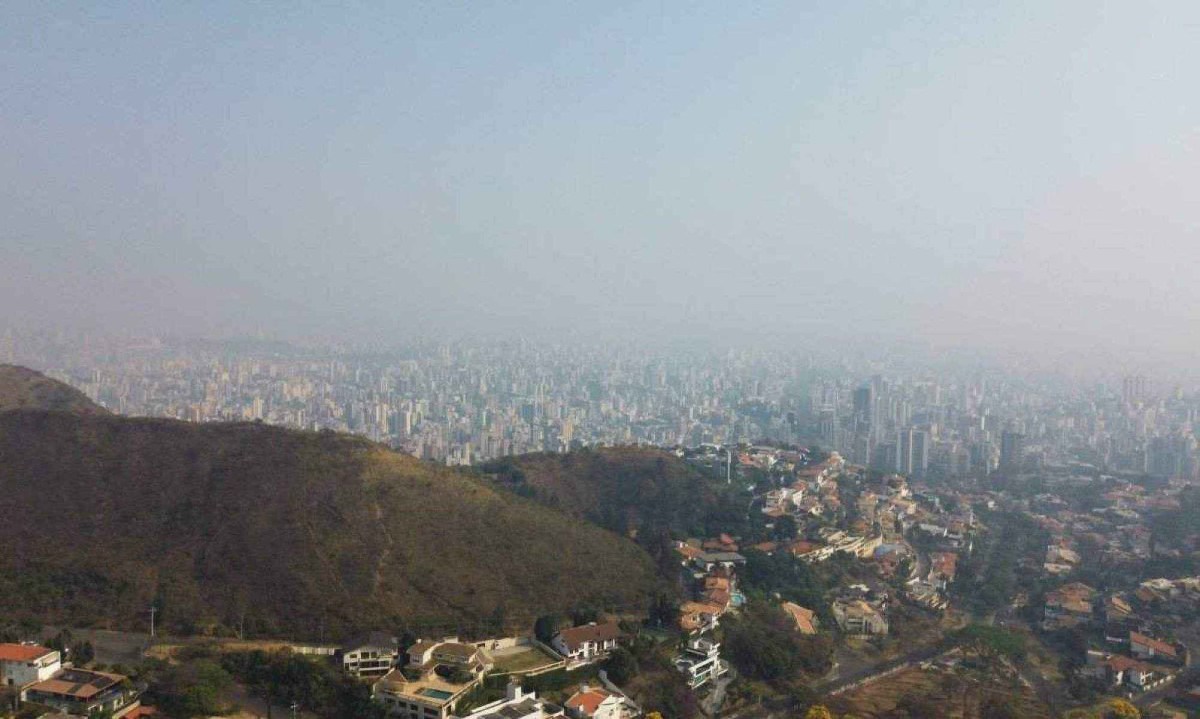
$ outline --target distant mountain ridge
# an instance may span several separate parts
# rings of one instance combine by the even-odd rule
[[[63,411],[84,414],[105,414],[108,412],[94,403],[84,394],[75,388],[47,377],[41,373],[24,367],[7,364],[0,364],[0,412],[18,409],[37,409],[49,411]]]
[[[444,626],[531,622],[537,614],[584,606],[641,606],[655,589],[653,562],[636,544],[589,523],[494,488],[466,473],[425,463],[354,436],[294,431],[258,424],[202,424],[34,409],[0,411],[0,547],[0,613],[58,623],[144,627],[146,611],[154,602],[163,628],[187,632],[244,628],[248,633],[313,639],[373,628],[393,628],[439,622]]]

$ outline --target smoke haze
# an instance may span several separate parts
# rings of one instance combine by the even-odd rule
[[[1184,361],[1197,343],[1200,95],[1194,88],[1200,8],[1196,3],[836,3],[755,5],[626,3],[444,4],[308,9],[211,3],[200,7],[133,3],[115,8],[12,2],[0,10],[0,297],[8,323],[224,335],[256,331],[370,338],[415,334],[556,334],[693,338],[716,332],[917,340],[929,344],[1133,358],[1163,352]]]

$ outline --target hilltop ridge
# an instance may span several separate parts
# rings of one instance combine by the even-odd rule
[[[39,372],[25,367],[8,364],[0,364],[0,412],[18,409],[30,409],[72,412],[82,414],[105,414],[108,412],[94,403],[80,391],[70,386],[52,379]]]
[[[52,622],[121,627],[141,626],[153,601],[164,626],[177,632],[229,631],[311,638],[365,629],[430,623],[529,622],[539,613],[585,606],[629,606],[644,602],[655,586],[651,558],[632,542],[579,519],[494,488],[464,472],[425,463],[354,436],[289,430],[260,424],[195,424],[163,419],[132,419],[112,415],[17,409],[0,413],[0,534],[0,612]]]

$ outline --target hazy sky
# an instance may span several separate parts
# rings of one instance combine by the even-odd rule
[[[617,3],[382,3],[301,8],[299,3],[3,3],[0,12],[0,302],[9,321],[215,334],[245,332],[377,336],[446,332],[576,332],[694,336],[716,330],[922,337],[939,344],[1009,345],[1056,352],[1100,345],[1189,352],[1200,343],[1200,2],[943,2]]]

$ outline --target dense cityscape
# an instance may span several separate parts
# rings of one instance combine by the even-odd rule
[[[0,356],[44,368],[49,375],[77,387],[102,406],[124,415],[168,417],[196,422],[257,421],[296,428],[356,433],[422,458],[453,465],[468,465],[508,455],[629,444],[691,447],[759,442],[816,443],[866,467],[920,477],[984,476],[996,470],[1080,465],[1111,472],[1139,472],[1168,477],[1195,477],[1198,465],[1194,426],[1200,407],[1200,394],[1131,374],[1088,383],[1033,378],[994,368],[934,371],[833,359],[820,363],[803,353],[740,350],[673,353],[528,343],[434,344],[393,351],[308,348],[262,341],[207,343],[151,338],[116,340],[14,333],[11,329],[0,338]]]
[[[300,622],[291,630],[308,641],[282,638],[267,609],[214,613],[159,585],[151,606],[174,637],[40,627],[28,619],[0,624],[0,634],[24,642],[0,644],[0,667],[25,687],[17,695],[24,703],[126,716],[260,714],[228,689],[244,685],[269,708],[281,694],[319,717],[598,719],[741,717],[803,710],[805,718],[846,717],[1171,717],[1200,704],[1200,680],[1190,671],[1200,593],[1196,420],[1200,396],[1137,374],[1073,381],[984,366],[873,361],[766,351],[660,351],[525,343],[433,343],[389,350],[302,345],[261,339],[218,342],[157,337],[107,337],[7,330],[0,339],[1,370],[41,385],[25,364],[79,390],[74,411],[185,420],[155,427],[204,426],[228,433],[270,424],[299,430],[287,442],[357,435],[421,460],[408,469],[422,498],[434,491],[419,479],[437,467],[576,515],[636,542],[672,588],[645,608],[609,600],[568,613],[507,613],[446,623],[409,616],[335,644],[325,641],[325,620]],[[154,656],[191,668],[219,650],[218,680],[166,672]],[[105,482],[135,479],[154,453],[110,466]],[[18,410],[0,441],[40,437],[40,419],[28,431]],[[337,700],[311,695],[319,681],[345,685]],[[71,681],[103,687],[91,700],[63,684]],[[406,515],[415,542],[437,531]],[[26,404],[0,378],[0,403]],[[287,665],[297,655],[310,678],[297,679]],[[105,439],[95,449],[108,454],[122,445]],[[562,517],[547,515],[534,523],[547,529]],[[246,653],[266,641],[276,654]],[[43,570],[16,575],[24,587]],[[188,700],[201,687],[212,696]]]

